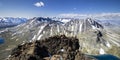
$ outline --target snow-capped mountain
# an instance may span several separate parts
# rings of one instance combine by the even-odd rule
[[[8,17],[3,17],[1,18],[0,16],[0,28],[4,28],[8,27],[15,26],[19,24],[24,23],[27,21],[27,18],[23,18],[19,17],[18,18]]]
[[[70,18],[72,19],[64,18],[66,19],[62,18],[46,18],[40,17],[36,17],[32,19],[31,19],[27,22],[23,24],[21,24],[15,27],[9,29],[7,33],[4,32],[3,36],[1,33],[2,38],[3,37],[6,37],[5,33],[6,34],[10,36],[8,37],[7,38],[8,41],[13,41],[10,44],[11,46],[18,45],[18,43],[22,43],[24,44],[26,42],[30,42],[36,40],[38,40],[50,37],[50,36],[59,35],[63,35],[63,34],[67,36],[73,36],[78,38],[79,39],[79,43],[81,47],[79,49],[85,53],[90,54],[103,54],[108,53],[106,52],[110,50],[108,49],[110,49],[114,46],[118,46],[119,48],[120,44],[120,40],[119,42],[120,36],[120,34],[115,33],[111,30],[110,30],[104,26],[104,24],[102,25],[100,21],[94,20],[89,18],[85,19],[78,19]],[[10,48],[14,48],[12,47],[7,47]],[[15,43],[17,44],[14,44]]]
[[[101,23],[103,25],[108,27],[109,26],[120,27],[120,20],[97,20],[97,22]]]
[[[68,20],[70,21],[65,23],[63,22],[62,22],[58,20],[53,20],[49,18],[44,18],[40,17],[38,18],[34,18],[32,19],[28,22],[24,24],[20,25],[16,26],[18,27],[13,28],[12,32],[13,31],[17,31],[12,35],[17,35],[15,34],[22,36],[19,34],[22,34],[23,38],[25,34],[26,36],[26,33],[30,33],[27,35],[31,35],[32,36],[26,39],[28,40],[40,40],[41,36],[43,38],[59,34],[64,34],[72,36],[77,36],[79,32],[80,33],[87,32],[91,30],[99,30],[103,29],[103,26],[96,22],[88,18],[89,19],[81,20]],[[65,19],[61,20],[63,21]]]

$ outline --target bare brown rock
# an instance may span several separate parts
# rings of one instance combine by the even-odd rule
[[[43,40],[36,41],[28,43],[23,44],[25,45],[20,45],[16,47],[16,48],[12,50],[11,55],[8,60],[91,60],[91,59],[87,57],[78,50],[80,46],[79,45],[78,39],[73,37],[67,37],[64,35],[60,35],[62,36],[55,36],[47,38]]]

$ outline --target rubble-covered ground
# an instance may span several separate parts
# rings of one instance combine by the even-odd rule
[[[79,49],[80,45],[79,44],[79,40],[77,38],[71,37],[67,37],[64,35],[60,35],[62,36],[55,36],[47,38],[43,40],[39,40],[31,42],[25,43],[22,44],[17,46],[17,47],[12,50],[11,55],[8,56],[7,60],[95,60],[95,59],[80,52]]]

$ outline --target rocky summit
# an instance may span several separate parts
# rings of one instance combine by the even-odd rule
[[[41,40],[33,41],[34,42],[29,42],[22,44],[18,45],[17,47],[12,50],[11,55],[8,55],[10,56],[6,59],[9,60],[96,60],[94,59],[93,58],[86,55],[80,52],[79,49],[80,45],[79,44],[79,40],[77,38],[73,37],[67,37],[64,35],[57,36],[59,35],[51,37]]]

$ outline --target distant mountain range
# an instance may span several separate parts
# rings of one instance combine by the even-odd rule
[[[0,17],[0,28],[3,28],[15,26],[20,24],[23,23],[27,22],[28,19],[27,18],[23,18],[17,17],[19,18],[7,17]]]
[[[61,17],[65,17],[70,18],[68,17],[77,18],[84,18],[91,17],[93,19],[108,20],[120,20],[120,13],[107,13],[95,14],[76,14],[73,13],[69,14],[60,14]]]

